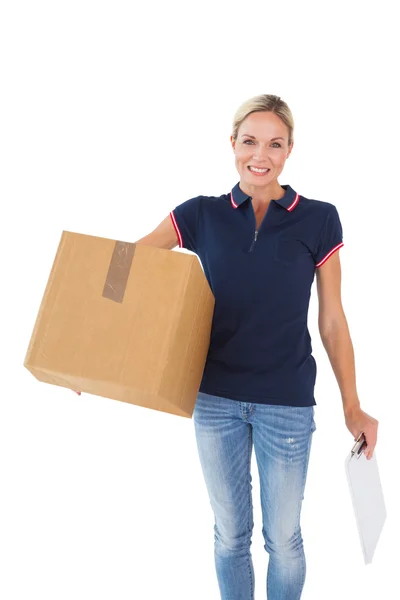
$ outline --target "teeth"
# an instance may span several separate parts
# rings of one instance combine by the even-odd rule
[[[266,172],[270,169],[260,169],[253,167],[250,166],[250,170],[253,170],[257,172]]]

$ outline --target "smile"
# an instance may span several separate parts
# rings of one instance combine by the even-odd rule
[[[271,169],[260,169],[250,166],[247,168],[253,173],[257,174],[261,174],[262,175],[267,173]]]

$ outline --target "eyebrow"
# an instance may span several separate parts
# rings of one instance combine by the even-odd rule
[[[275,138],[271,138],[271,141],[278,140],[276,139],[280,139],[284,140],[284,138],[282,137],[273,137]],[[251,138],[256,139],[255,136],[250,136],[252,135],[246,134],[245,133],[241,135],[246,136],[247,136]]]

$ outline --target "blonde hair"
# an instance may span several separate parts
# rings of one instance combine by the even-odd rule
[[[264,94],[262,95],[255,96],[247,100],[239,107],[234,115],[232,137],[234,141],[236,141],[240,125],[248,115],[254,112],[267,111],[274,112],[284,123],[288,129],[288,146],[293,142],[294,121],[293,116],[286,102],[284,101],[278,96],[270,94]]]

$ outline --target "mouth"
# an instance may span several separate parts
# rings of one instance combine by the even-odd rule
[[[271,169],[259,169],[251,166],[247,166],[248,170],[253,174],[257,176],[262,176],[267,174],[270,170]]]

